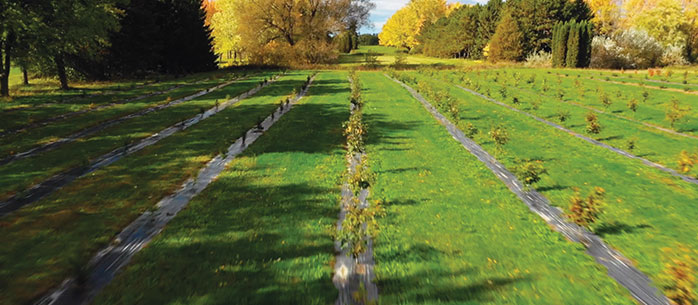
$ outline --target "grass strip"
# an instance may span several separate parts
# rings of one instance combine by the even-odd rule
[[[227,75],[218,78],[208,79],[201,82],[186,84],[176,89],[166,93],[153,96],[140,100],[105,108],[98,111],[85,113],[65,120],[54,122],[41,127],[10,135],[3,137],[3,143],[0,147],[0,155],[7,157],[14,155],[45,144],[53,142],[85,129],[99,124],[142,111],[148,108],[164,105],[171,101],[186,97],[201,91],[215,86],[225,82],[233,78],[233,75]]]
[[[561,304],[568,303],[591,304],[632,304],[631,300],[625,291],[605,275],[605,271],[583,252],[581,246],[567,242],[557,233],[552,231],[523,205],[492,173],[448,134],[408,92],[379,73],[364,73],[360,76],[365,85],[364,98],[369,101],[364,110],[364,119],[368,125],[367,153],[372,157],[372,167],[379,177],[372,189],[372,198],[384,198],[388,216],[379,220],[382,229],[375,243],[376,271],[382,302],[388,304],[460,304],[471,302],[538,304]]]
[[[233,140],[255,125],[259,119],[269,114],[278,107],[279,101],[304,82],[308,74],[296,72],[263,89],[256,95],[224,110],[192,127],[177,133],[131,156],[79,179],[33,205],[26,207],[0,219],[0,242],[3,246],[0,250],[0,287],[7,287],[0,292],[0,299],[7,304],[24,304],[37,298],[69,276],[77,274],[94,253],[108,244],[112,237],[128,224],[145,211],[152,208],[160,199],[178,189],[184,181],[192,177],[211,159],[230,145]]]
[[[674,169],[678,168],[677,159],[682,150],[693,151],[698,140],[668,133],[634,122],[603,113],[597,113],[602,129],[599,135],[589,135],[586,130],[587,126],[585,119],[590,110],[583,107],[566,102],[559,102],[556,97],[548,97],[542,94],[540,88],[536,90],[519,88],[515,90],[507,89],[506,97],[500,93],[506,85],[501,84],[502,80],[496,83],[485,77],[479,77],[475,74],[471,81],[481,83],[480,93],[506,103],[513,107],[559,124],[579,134],[585,134],[601,142],[620,149],[627,150],[633,154]],[[447,75],[447,79],[453,83],[469,87],[467,84],[454,75]],[[559,116],[562,112],[568,116],[564,122],[560,122]],[[518,100],[518,104],[512,103],[515,96]],[[687,173],[695,177],[697,173]]]
[[[0,167],[0,199],[6,199],[54,175],[71,168],[89,165],[96,158],[125,145],[147,137],[165,128],[183,120],[200,114],[201,110],[214,107],[216,102],[225,100],[226,98],[236,96],[256,86],[267,75],[261,75],[236,82],[219,90],[210,93],[196,99],[148,114],[142,117],[109,127],[90,136],[70,143],[65,144],[56,149],[25,159],[21,159]]]
[[[468,122],[481,131],[472,138],[486,150],[491,152],[496,150],[495,142],[485,133],[495,126],[505,127],[511,140],[504,146],[504,153],[496,158],[509,169],[514,169],[526,160],[541,160],[548,173],[535,186],[537,190],[550,200],[551,204],[564,209],[568,208],[571,197],[575,195],[575,189],[579,189],[583,195],[596,186],[605,188],[607,196],[602,217],[592,228],[603,240],[632,260],[639,269],[657,283],[662,283],[661,275],[666,258],[661,250],[682,244],[693,249],[698,249],[698,242],[696,238],[698,210],[694,206],[698,198],[698,186],[684,182],[667,174],[648,167],[638,161],[626,158],[604,148],[590,145],[586,142],[526,116],[494,104],[442,82],[423,76],[415,76],[419,80],[430,83],[434,88],[448,92],[457,100],[460,109],[459,126],[464,131]]]
[[[348,89],[345,72],[320,73],[310,88],[310,96],[296,106],[234,161],[222,175],[188,205],[149,246],[136,256],[128,268],[114,280],[96,300],[94,304],[195,304],[199,303],[242,304],[332,304],[337,293],[331,282],[333,242],[329,232],[337,217],[340,178],[345,167],[342,130],[342,122],[350,115],[347,105]]]
[[[47,91],[41,90],[41,86],[31,85],[27,87],[30,91],[23,93],[30,95],[12,97],[12,102],[2,104],[3,116],[8,119],[0,123],[0,129],[5,130],[13,129],[18,126],[33,122],[41,121],[59,115],[84,110],[126,100],[151,93],[166,90],[171,88],[204,80],[210,78],[216,78],[228,73],[217,71],[216,72],[200,73],[177,79],[172,79],[151,83],[137,83],[133,81],[116,82],[107,85],[100,83],[91,83],[87,84],[95,89],[74,89],[66,91],[51,90]]]

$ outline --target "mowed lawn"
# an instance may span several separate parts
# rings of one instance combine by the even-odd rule
[[[207,88],[240,74],[218,71],[206,73],[201,73],[182,78],[143,85],[135,86],[135,83],[120,89],[112,88],[113,90],[103,89],[98,96],[86,92],[85,96],[74,92],[82,92],[78,89],[59,92],[59,94],[73,94],[73,97],[52,97],[52,94],[43,92],[41,90],[29,91],[27,96],[12,96],[12,102],[2,103],[3,106],[11,106],[4,110],[3,116],[4,120],[0,122],[0,130],[12,131],[32,123],[45,121],[61,115],[73,113],[77,111],[88,111],[89,113],[77,115],[61,121],[72,121],[72,124],[53,131],[55,132],[69,132],[82,124],[95,121],[94,114],[110,113],[115,114],[132,112],[149,104],[164,103],[168,98],[173,100],[180,96],[191,94],[189,93]],[[94,108],[125,101],[139,97],[143,98],[100,109]],[[51,126],[61,125],[54,121]],[[163,91],[168,91],[161,94],[155,94]],[[32,84],[25,88],[32,88]],[[19,141],[14,138],[12,142]]]
[[[648,102],[642,102],[641,91],[630,88],[610,88],[602,87],[598,89],[605,93],[613,103],[607,110],[601,105],[593,81],[581,79],[580,83],[585,92],[583,98],[571,82],[563,77],[559,85],[555,79],[542,72],[537,71],[533,73],[519,70],[500,70],[493,72],[467,73],[447,72],[429,75],[421,73],[409,73],[424,80],[446,81],[475,90],[473,83],[480,83],[478,92],[514,107],[563,126],[580,134],[584,134],[592,138],[671,168],[678,169],[677,159],[682,150],[693,151],[698,148],[698,139],[674,134],[640,124],[644,122],[670,127],[664,119],[665,108],[670,102],[671,98],[676,98],[685,105],[698,102],[695,98],[680,93],[664,92],[648,89],[650,96]],[[587,134],[586,115],[593,111],[582,106],[590,107],[607,113],[595,113],[602,128],[599,134]],[[698,123],[698,119],[686,119],[676,125],[688,130]],[[633,98],[639,102],[637,114],[628,109],[627,102]],[[518,87],[514,87],[514,81],[512,77],[513,73],[518,73],[522,79]],[[563,103],[555,96],[560,88],[565,95]],[[565,122],[560,122],[559,113],[567,113]],[[634,143],[632,148],[628,148],[630,140]],[[697,170],[689,175],[698,176]],[[527,83],[535,78],[533,85]],[[620,91],[622,98],[616,97]],[[518,104],[513,102],[516,97]],[[548,85],[543,85],[544,79]],[[694,110],[690,115],[696,115]],[[471,85],[466,84],[470,79]]]
[[[343,72],[322,72],[310,88],[310,96],[305,98],[235,160],[222,175],[188,205],[149,246],[136,256],[130,265],[98,297],[95,304],[332,304],[337,294],[331,280],[334,251],[331,231],[338,218],[341,176],[345,169],[342,124],[349,116],[347,73]]]
[[[375,244],[376,271],[381,303],[388,304],[467,304],[484,303],[511,304],[632,304],[629,294],[606,275],[605,270],[583,251],[581,246],[567,241],[551,229],[506,188],[487,168],[471,155],[404,89],[379,73],[361,73],[365,100],[364,119],[368,126],[367,150],[371,166],[377,175],[377,182],[371,189],[371,200],[386,200],[387,216],[380,220],[381,230]]]
[[[470,60],[447,58],[438,58],[412,54],[407,54],[405,50],[384,46],[359,46],[359,49],[353,51],[349,54],[341,54],[339,58],[339,65],[345,67],[366,65],[366,53],[374,55],[378,65],[383,66],[393,65],[399,53],[404,53],[405,59],[404,64],[411,66],[428,65],[434,66],[451,67],[473,66],[482,62],[478,60]]]
[[[496,158],[508,168],[513,170],[524,160],[541,160],[548,172],[535,187],[555,205],[568,211],[571,198],[577,188],[584,197],[596,186],[604,188],[607,194],[600,219],[593,227],[594,231],[613,247],[631,259],[639,269],[659,283],[667,258],[662,251],[663,248],[675,248],[679,243],[698,250],[698,242],[696,238],[698,211],[694,206],[698,200],[698,186],[684,181],[669,174],[647,166],[638,160],[630,159],[567,134],[552,127],[463,91],[450,84],[425,76],[412,74],[419,80],[430,83],[436,90],[447,90],[457,101],[460,111],[460,127],[463,131],[467,123],[473,124],[480,132],[473,139],[493,155],[495,151],[494,142],[487,134],[493,126],[501,125],[507,130],[510,140],[503,148],[504,152]]]
[[[257,94],[159,142],[108,166],[80,178],[43,199],[0,218],[0,277],[0,304],[25,304],[60,284],[66,277],[75,275],[97,251],[109,243],[114,236],[143,212],[153,208],[158,201],[180,188],[187,179],[194,177],[205,164],[231,144],[247,130],[256,126],[259,119],[267,116],[277,109],[279,102],[301,86],[309,73],[298,71],[285,76],[282,80],[263,89]]]
[[[227,98],[236,96],[253,88],[268,75],[261,75],[238,81],[220,89],[192,100],[139,117],[125,121],[73,142],[64,144],[52,150],[27,158],[18,160],[0,167],[0,199],[5,199],[21,191],[54,175],[74,167],[88,165],[95,159],[113,150],[124,147],[126,143],[133,144],[181,121],[200,115],[202,109],[207,110],[215,106],[216,102],[223,103]],[[55,128],[48,128],[50,132]]]

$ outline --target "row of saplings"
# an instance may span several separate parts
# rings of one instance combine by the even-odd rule
[[[351,108],[351,113],[348,121],[343,124],[343,131],[346,138],[346,155],[347,167],[344,180],[349,187],[353,196],[347,201],[342,200],[340,204],[344,206],[346,213],[340,229],[336,231],[335,239],[340,241],[343,250],[348,250],[354,260],[358,260],[359,256],[367,251],[368,241],[377,237],[379,230],[377,218],[385,216],[385,210],[381,201],[375,200],[366,205],[362,205],[360,198],[361,190],[368,190],[375,180],[375,175],[370,169],[365,149],[365,137],[368,129],[362,119],[362,113],[364,102],[361,96],[361,84],[356,71],[352,70],[350,74],[351,94],[350,98]],[[362,304],[367,304],[364,286],[354,297]]]
[[[698,300],[693,290],[697,283],[694,275],[698,266],[698,262],[693,258],[695,254],[688,248],[682,245],[677,245],[675,249],[667,250],[667,260],[665,271],[662,277],[666,294],[675,304],[688,305]],[[428,98],[441,112],[446,114],[469,138],[473,139],[480,132],[473,124],[461,122],[455,98],[445,91],[435,89],[428,83],[424,81],[418,81],[413,77],[405,74],[393,73],[393,76],[406,83],[416,84],[417,90]],[[576,224],[593,231],[592,225],[597,222],[603,212],[603,207],[605,203],[606,193],[602,187],[595,187],[587,196],[583,196],[577,187],[570,201],[566,217]],[[538,182],[547,172],[542,161],[538,160],[518,160],[514,172],[528,189]],[[504,154],[504,146],[508,143],[510,138],[508,130],[502,125],[493,125],[487,135],[495,143],[495,157]],[[591,133],[600,132],[599,120],[594,113],[590,111],[586,119],[588,123],[587,130]],[[695,157],[698,161],[698,156],[688,156]]]
[[[672,129],[676,129],[675,124],[685,118],[690,112],[692,108],[682,106],[676,98],[673,98],[667,106],[665,114],[666,119],[671,125]],[[507,77],[501,81],[502,86],[497,90],[500,97],[506,101],[511,100],[512,104],[519,106],[524,100],[514,95],[510,95],[507,86],[511,85],[518,88],[523,76],[515,72],[511,76],[511,81],[507,83]],[[693,168],[698,166],[698,152],[692,153],[684,150],[680,153],[677,161],[679,170],[685,174],[692,172]],[[585,116],[585,120],[587,124],[585,129],[588,134],[597,135],[602,132],[603,128],[594,110],[590,110]],[[600,103],[604,108],[607,114],[614,101],[608,94],[597,87],[596,92]],[[482,90],[482,86],[479,82],[473,81],[463,75],[460,80],[469,87],[476,91]],[[562,89],[562,81],[560,75],[557,76],[558,89],[554,96],[562,102],[567,93]],[[556,114],[556,117],[560,123],[564,123],[570,119],[571,115],[569,111],[560,109]],[[635,114],[640,104],[636,98],[630,98],[627,104],[628,109]],[[586,91],[578,76],[573,85],[578,91],[579,96],[584,97]],[[628,151],[632,151],[636,148],[637,142],[637,138],[631,138],[626,141],[625,147]],[[543,77],[540,89],[546,94],[550,89],[546,79]],[[531,102],[531,109],[538,110],[543,99],[540,98]],[[531,74],[525,81],[533,89],[535,85],[535,74]],[[649,91],[643,89],[641,102],[644,103],[648,102],[650,95]],[[500,72],[496,70],[491,80],[496,83],[500,83]],[[484,90],[485,95],[491,96],[491,88],[487,85]],[[620,91],[616,91],[615,98],[621,98],[624,94]],[[491,79],[486,76],[483,78],[486,80]]]

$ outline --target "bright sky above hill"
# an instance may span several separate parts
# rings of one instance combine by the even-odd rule
[[[390,16],[391,16],[398,10],[404,6],[410,0],[375,0],[373,1],[376,5],[376,7],[371,13],[371,21],[374,27],[373,29],[367,28],[362,28],[359,32],[366,33],[378,33],[381,31],[382,27]],[[459,0],[457,1],[449,0],[448,3],[456,2],[460,2],[465,4],[486,3],[488,0]]]

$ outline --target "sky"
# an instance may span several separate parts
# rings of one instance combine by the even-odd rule
[[[373,25],[373,29],[369,28],[363,28],[359,31],[362,33],[378,33],[381,31],[382,27],[390,16],[391,16],[398,10],[404,6],[410,0],[372,0],[376,4],[376,8],[371,12],[371,21]],[[466,4],[482,3],[486,3],[486,0],[459,0],[457,1],[449,0],[448,3],[456,2],[460,2]]]

